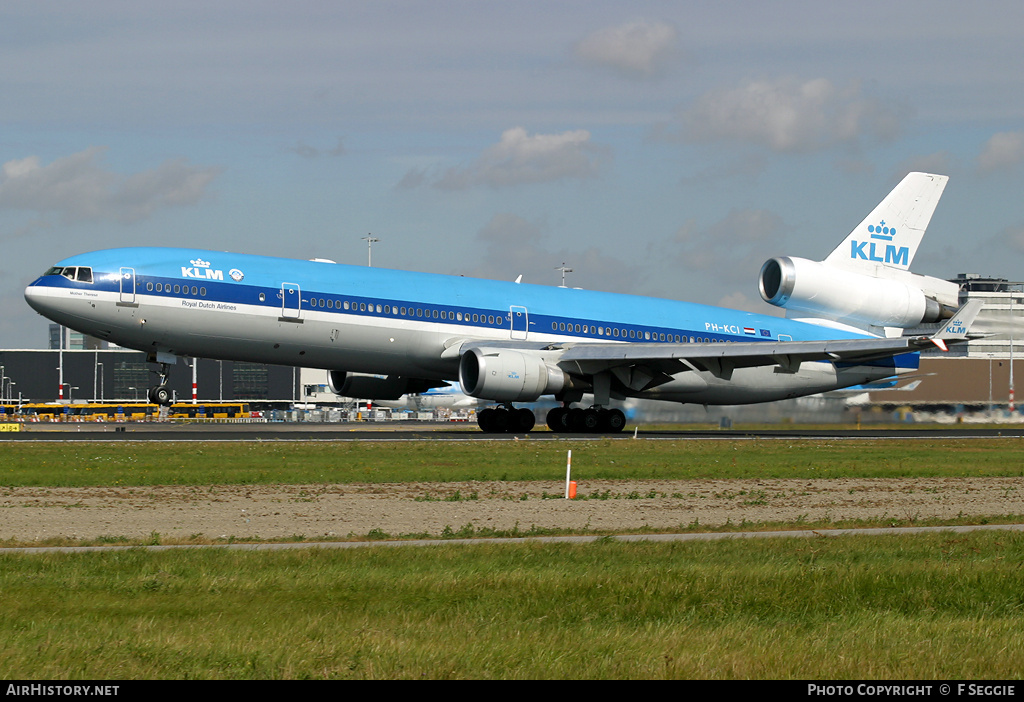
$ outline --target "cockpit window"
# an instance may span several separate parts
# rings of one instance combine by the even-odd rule
[[[52,267],[43,275],[61,275],[69,280],[89,283],[93,283],[93,276],[91,267]]]

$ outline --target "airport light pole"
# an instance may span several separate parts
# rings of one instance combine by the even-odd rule
[[[372,244],[381,240],[374,237],[371,233],[367,236],[361,239],[368,241],[368,267],[372,267]]]
[[[58,326],[59,336],[59,363],[58,367],[59,373],[59,395],[58,400],[63,403],[64,397],[64,388],[65,384],[63,378],[63,359],[64,337],[64,327],[60,325]]]
[[[992,373],[993,369],[992,364],[993,358],[993,354],[989,352],[988,357],[988,408],[990,412],[993,410],[993,380]]]
[[[566,286],[565,281],[566,273],[573,272],[573,269],[566,267],[565,262],[563,262],[561,266],[554,269],[560,271],[561,271],[561,283],[560,287],[565,288]]]
[[[1012,414],[1015,408],[1014,395],[1014,356],[1013,317],[1013,309],[1014,297],[1011,293],[1010,300],[1010,326],[1009,371],[1009,393],[1008,397],[1009,401],[1008,406],[1009,412]]]

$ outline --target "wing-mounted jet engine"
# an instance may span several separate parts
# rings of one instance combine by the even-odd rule
[[[829,322],[885,336],[899,336],[903,329],[950,318],[958,306],[959,285],[941,279],[910,273],[909,267],[948,180],[947,176],[911,172],[824,261],[817,262],[795,257],[778,257],[768,260],[762,267],[759,278],[759,292],[766,302],[786,309],[788,318],[817,323]]]

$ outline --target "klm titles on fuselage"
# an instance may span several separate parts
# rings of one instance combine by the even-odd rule
[[[181,266],[181,276],[184,278],[191,278],[209,280],[224,281],[224,274],[222,270],[214,269],[210,268],[211,263],[200,258],[189,260],[190,266]],[[228,274],[232,280],[239,282],[244,278],[244,274],[239,269],[232,269]]]
[[[223,271],[209,268],[211,263],[199,259],[190,261],[191,267],[181,266],[181,274],[183,278],[200,278],[208,280],[224,280]]]
[[[851,238],[851,258],[895,265],[909,266],[909,247],[904,246],[898,247],[888,243],[884,244],[884,255],[881,250],[882,244],[875,241],[858,241]],[[871,239],[891,242],[896,234],[896,228],[886,226],[884,220],[878,225],[869,225],[868,230]]]

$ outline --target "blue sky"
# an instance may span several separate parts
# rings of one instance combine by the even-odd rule
[[[923,170],[951,176],[913,270],[947,278],[964,271],[1024,280],[1024,4],[1017,2],[651,2],[260,2],[95,1],[6,3],[0,9],[0,283],[0,347],[37,348],[46,344],[46,324],[22,300],[23,287],[57,259],[98,248],[161,244],[366,264],[366,235],[374,235],[374,266],[556,284],[564,261],[571,285],[770,311],[757,295],[756,278],[762,261],[776,254],[824,258],[908,170]]]

